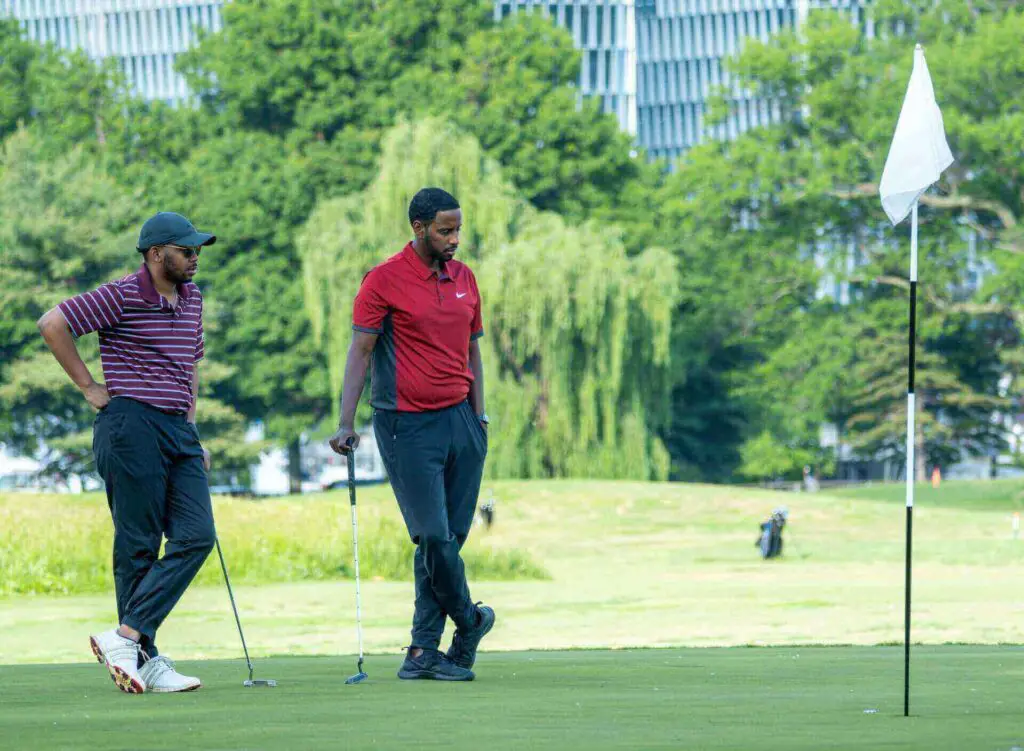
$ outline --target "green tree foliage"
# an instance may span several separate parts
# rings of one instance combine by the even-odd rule
[[[715,142],[693,149],[680,161],[678,171],[667,180],[656,202],[663,243],[678,257],[681,274],[681,303],[677,312],[673,342],[677,372],[673,392],[672,420],[664,437],[673,458],[673,475],[693,479],[729,480],[741,460],[740,443],[752,431],[758,432],[759,404],[748,400],[740,388],[745,372],[790,335],[792,316],[813,296],[818,274],[808,252],[792,234],[803,227],[799,212],[767,175],[788,170],[785,156],[765,142],[764,132],[753,132],[732,143]]]
[[[16,20],[3,18],[0,22],[0,47],[4,53],[0,60],[0,137],[5,137],[16,130],[18,126],[31,116],[33,105],[33,97],[29,84],[29,70],[40,54],[38,47],[22,37],[21,30]]]
[[[227,360],[237,367],[230,393],[221,394],[253,417],[266,417],[272,435],[289,441],[318,422],[328,404],[322,353],[310,350],[309,324],[294,270],[298,265],[292,240],[317,198],[357,193],[372,180],[382,134],[401,117],[414,118],[433,112],[455,117],[479,136],[496,135],[486,144],[503,163],[512,165],[538,205],[612,211],[616,196],[642,192],[630,182],[641,173],[613,119],[588,106],[579,109],[574,86],[578,57],[567,34],[536,18],[494,25],[492,5],[480,0],[435,0],[426,6],[406,0],[342,3],[325,0],[241,0],[224,8],[224,29],[207,37],[182,60],[182,67],[204,104],[201,112],[220,124],[221,132],[195,147],[183,168],[170,170],[158,194],[199,218],[217,219],[232,249],[208,282],[212,293],[224,299]],[[500,52],[499,69],[486,69],[481,58]],[[519,121],[506,118],[520,104],[532,111]],[[511,56],[509,51],[530,43],[530,54]]]
[[[854,364],[853,381],[857,384],[846,421],[851,433],[851,443],[869,455],[903,455],[907,421],[907,373],[908,360],[907,327],[901,319],[905,301],[888,298],[866,305],[852,333],[857,344],[857,358]],[[957,461],[962,451],[972,455],[987,455],[1003,447],[1002,427],[991,420],[991,416],[1008,406],[1007,399],[971,387],[936,346],[923,348],[917,360],[915,384],[916,404],[916,476],[919,481],[926,480],[926,466],[946,465]]]
[[[6,140],[0,153],[0,310],[0,433],[3,441],[33,455],[39,442],[83,429],[91,418],[91,409],[46,350],[35,324],[40,316],[60,301],[132,270],[134,237],[138,216],[130,196],[97,166],[81,146],[52,162],[39,158],[39,140],[23,129]],[[99,375],[97,347],[92,341],[82,347],[93,374]]]
[[[141,260],[134,248],[141,219],[139,200],[110,177],[84,147],[78,147],[51,161],[40,157],[39,139],[22,129],[4,141],[0,159],[0,308],[4,313],[0,320],[0,441],[32,456],[44,440],[53,451],[54,471],[82,471],[91,461],[90,426],[94,413],[45,346],[35,324],[41,315],[60,301],[136,270]],[[221,450],[220,463],[242,466],[255,455],[253,447],[244,447],[242,417],[227,405],[206,398],[200,409],[199,420]],[[95,335],[77,342],[82,355],[96,380],[103,380]],[[210,366],[204,391],[227,376],[226,366]],[[217,339],[217,320],[207,315],[207,334]]]
[[[218,234],[218,243],[203,250],[198,281],[206,294],[216,302],[217,334],[211,335],[208,352],[232,368],[233,375],[219,386],[217,395],[251,418],[266,420],[270,436],[290,442],[318,421],[327,407],[321,357],[311,346],[304,309],[300,268],[294,247],[294,234],[312,208],[314,197],[307,178],[308,161],[287,147],[280,139],[267,133],[235,131],[201,142],[183,163],[159,173],[147,194],[147,214],[160,210],[176,210],[188,216],[198,226]]]
[[[216,110],[222,110],[239,126],[285,135],[297,130],[299,137],[331,140],[347,127],[377,128],[389,126],[399,110],[394,90],[424,98],[441,93],[429,91],[431,82],[440,90],[454,67],[467,36],[488,23],[492,8],[483,0],[429,0],[415,4],[406,0],[356,0],[347,3],[330,0],[242,0],[223,8],[223,30],[205,36],[204,40],[184,57],[182,65],[194,90]]]
[[[825,420],[852,431],[843,435],[869,457],[875,450],[902,452],[900,389],[905,390],[908,238],[907,226],[891,229],[880,207],[877,187],[909,76],[914,40],[924,44],[955,162],[934,190],[922,197],[919,332],[924,453],[929,462],[951,461],[958,450],[996,451],[1002,439],[984,428],[1006,408],[1007,381],[1019,383],[1021,306],[1019,223],[1024,197],[1019,98],[1024,72],[1019,42],[1024,36],[1024,13],[1012,3],[951,1],[906,3],[881,0],[870,9],[879,34],[870,39],[835,11],[813,12],[802,30],[782,32],[765,43],[750,39],[734,68],[738,84],[776,101],[785,118],[777,125],[753,131],[730,143],[708,143],[689,152],[665,187],[660,223],[677,242],[662,240],[685,260],[681,266],[702,276],[696,285],[705,304],[685,297],[679,328],[706,335],[697,348],[714,368],[699,360],[677,387],[677,398],[695,381],[717,381],[728,387],[730,407],[743,406],[743,431],[753,443],[744,454],[743,474],[770,477],[784,464],[792,474],[815,452],[823,465],[816,434]],[[780,462],[767,451],[767,435],[789,462]],[[988,273],[979,287],[968,274]],[[766,458],[758,473],[753,456]],[[707,425],[689,426],[698,436]],[[727,112],[721,100],[714,116]],[[677,415],[689,408],[677,400]]]
[[[327,352],[333,393],[338,395],[351,327],[351,305],[364,273],[408,241],[407,205],[413,194],[423,185],[444,184],[462,199],[466,227],[460,253],[473,267],[482,289],[486,335],[482,341],[490,412],[495,420],[488,470],[495,476],[666,477],[668,455],[648,427],[665,414],[669,384],[671,316],[678,284],[672,257],[655,248],[630,259],[614,226],[592,224],[572,226],[556,215],[538,211],[519,197],[475,139],[438,119],[397,126],[385,139],[378,177],[362,195],[322,202],[312,216],[301,241],[308,303],[315,336]]]
[[[106,140],[112,122],[116,130],[121,119],[118,106],[123,96],[122,81],[114,72],[113,62],[97,67],[84,53],[59,51],[53,46],[41,46],[23,39],[17,20],[0,18],[0,138],[6,137],[22,125],[32,124],[46,135],[38,144],[51,155],[66,149],[86,139]]]
[[[471,36],[452,87],[452,96],[431,105],[431,111],[450,118],[479,141],[487,153],[499,161],[507,177],[534,206],[573,218],[584,218],[605,207],[620,205],[645,170],[628,135],[620,131],[616,119],[600,112],[598,100],[580,101],[576,84],[580,71],[580,54],[567,31],[538,14],[518,14]]]
[[[334,193],[353,193],[368,185],[382,134],[399,120],[434,114],[453,121],[475,136],[506,171],[509,179],[535,206],[577,218],[632,200],[651,177],[611,115],[600,114],[596,103],[580,103],[576,83],[580,59],[568,33],[543,17],[518,14],[495,24],[492,4],[484,0],[365,0],[341,3],[330,0],[240,0],[224,7],[224,27],[184,56],[182,67],[210,112],[224,117],[231,126],[276,134],[310,157],[319,188]]]
[[[579,55],[567,34],[536,13],[496,20],[485,0],[354,0],[238,0],[224,7],[225,28],[208,36],[182,62],[203,106],[176,110],[131,99],[113,68],[23,40],[14,22],[0,20],[0,296],[0,440],[33,447],[39,437],[77,451],[90,415],[42,351],[33,323],[55,301],[131,269],[138,222],[156,210],[179,210],[221,238],[203,254],[199,279],[209,308],[203,402],[211,404],[204,439],[237,436],[245,419],[265,418],[272,439],[291,443],[331,412],[340,384],[352,298],[364,271],[408,239],[405,205],[414,190],[432,182],[453,189],[467,210],[463,251],[484,287],[489,411],[496,417],[490,469],[496,476],[626,476],[721,480],[798,475],[804,463],[828,470],[836,455],[820,445],[820,426],[828,422],[863,456],[902,452],[908,247],[907,226],[891,229],[878,203],[877,187],[911,67],[913,41],[924,43],[956,163],[922,200],[919,314],[919,456],[928,463],[949,462],[959,450],[994,453],[1022,380],[1024,312],[1024,147],[1019,94],[1024,88],[1024,10],[1004,0],[878,0],[870,6],[877,35],[869,39],[834,10],[811,13],[809,24],[764,42],[748,39],[730,82],[776,102],[783,119],[727,143],[711,141],[688,152],[669,176],[637,154],[612,119],[578,96]],[[727,111],[722,98],[709,122]],[[210,399],[237,411],[219,413]]]

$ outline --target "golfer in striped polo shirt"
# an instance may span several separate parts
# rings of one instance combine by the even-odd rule
[[[138,271],[63,302],[43,316],[37,325],[54,355],[97,413],[92,442],[97,469],[104,481],[114,527],[113,564],[119,626],[89,638],[92,650],[121,690],[128,693],[189,691],[200,687],[200,679],[179,675],[171,661],[159,654],[154,640],[158,629],[199,570],[214,545],[215,533],[208,484],[209,454],[202,448],[195,422],[197,383],[196,365],[204,354],[202,295],[193,281],[202,247],[215,243],[215,236],[197,231],[187,219],[175,213],[158,213],[143,224],[137,247],[144,260]],[[104,383],[96,383],[76,350],[74,339],[98,331]],[[167,539],[163,557],[158,558],[163,537]]]

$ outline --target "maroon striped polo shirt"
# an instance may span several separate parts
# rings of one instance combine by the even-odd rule
[[[178,285],[178,299],[174,308],[157,292],[148,269],[144,263],[137,272],[62,302],[58,307],[76,338],[98,330],[102,366],[107,389],[110,397],[127,397],[148,404],[168,413],[187,413],[193,404],[192,381],[194,364],[204,357],[204,339],[202,321],[203,299],[198,287],[190,282]]]

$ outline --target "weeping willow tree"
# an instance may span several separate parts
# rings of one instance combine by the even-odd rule
[[[659,248],[629,258],[617,228],[604,224],[568,225],[560,216],[535,210],[521,199],[475,140],[443,121],[433,119],[395,127],[384,141],[378,177],[362,194],[322,202],[314,211],[299,240],[308,310],[317,344],[325,350],[336,411],[351,332],[351,304],[366,271],[399,249],[412,236],[407,219],[408,204],[417,189],[431,184],[444,187],[458,197],[465,217],[460,257],[472,265],[482,290],[486,336],[482,339],[488,406],[494,424],[487,470],[492,477],[589,477],[661,479],[667,476],[670,458],[655,432],[669,413],[669,340],[679,284],[673,257]]]

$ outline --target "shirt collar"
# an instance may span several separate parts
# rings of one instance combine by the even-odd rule
[[[413,267],[417,276],[424,280],[428,279],[435,273],[423,260],[416,252],[411,241],[403,248],[403,256]],[[449,270],[446,264],[442,264],[438,274],[439,279],[445,279],[450,278]]]
[[[143,263],[138,271],[136,275],[139,287],[141,297],[147,303],[155,305],[162,305],[161,296],[156,289],[150,272],[147,265]],[[189,284],[182,283],[177,285],[177,289],[179,300],[188,300],[190,296]]]

